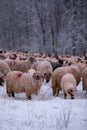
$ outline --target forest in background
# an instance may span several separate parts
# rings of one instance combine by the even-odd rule
[[[87,0],[0,0],[0,49],[8,50],[25,51],[37,52],[41,53],[50,54],[54,53],[64,55],[62,54],[77,55],[84,55],[87,51]]]

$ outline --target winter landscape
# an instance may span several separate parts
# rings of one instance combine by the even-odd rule
[[[0,87],[0,130],[87,130],[87,0],[0,0],[0,86],[4,80],[4,85]],[[59,90],[63,90],[64,85],[61,85],[61,78],[67,73],[71,73],[74,78],[69,78],[64,81],[72,84],[69,84],[65,86],[66,92],[71,95],[71,98],[67,96],[67,99],[64,99],[63,91],[60,91],[59,96],[52,96],[54,92]],[[47,81],[53,76],[55,77],[47,83],[45,82],[41,82],[41,86],[40,93],[37,95],[29,95],[33,90],[35,94],[37,94],[35,90],[39,89],[37,82],[39,85],[39,80],[42,81],[42,77],[47,77]],[[15,92],[13,88],[17,85],[20,92],[31,89],[25,93],[19,93],[14,95]],[[66,67],[68,68],[57,72],[59,73],[54,72],[56,68],[60,67]],[[7,77],[11,71],[15,71],[19,71],[14,79],[14,74]],[[33,67],[35,73],[28,75],[22,73],[27,73]],[[37,78],[34,74],[37,73],[35,71],[39,71],[41,73],[41,77]],[[7,78],[10,85],[6,86]],[[9,97],[11,93],[13,97]],[[53,87],[56,87],[53,92]],[[31,80],[27,79],[26,77],[30,78]],[[29,97],[32,100],[28,100]],[[54,85],[52,84],[54,80]],[[70,87],[74,84],[72,88]],[[29,92],[27,96],[25,95]],[[75,95],[72,93],[75,92]],[[9,86],[11,87],[9,90]],[[67,95],[65,92],[65,96]],[[73,80],[73,82],[70,81]]]
[[[75,95],[75,99],[71,100],[68,96],[68,99],[64,100],[62,90],[60,93],[59,97],[53,97],[52,94],[51,83],[43,83],[41,90],[38,96],[34,95],[32,95],[32,100],[28,100],[26,97],[25,93],[17,94],[16,94],[14,98],[12,97],[8,97],[8,95],[6,93],[6,84],[4,84],[4,87],[0,86],[0,130],[75,130],[87,130],[87,93],[84,91],[82,91],[82,82],[79,82],[81,83],[77,86],[77,90]]]

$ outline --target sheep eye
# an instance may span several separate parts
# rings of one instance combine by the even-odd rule
[[[44,77],[45,76],[48,74],[44,73]]]

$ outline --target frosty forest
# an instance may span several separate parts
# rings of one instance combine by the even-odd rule
[[[5,50],[13,50],[30,51],[43,53],[48,54],[56,53],[61,54],[80,55],[84,55],[87,51],[87,1],[85,0],[21,0],[0,0],[0,48],[4,49]]]

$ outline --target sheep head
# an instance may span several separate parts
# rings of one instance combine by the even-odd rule
[[[37,71],[33,74],[33,78],[36,83],[40,82],[41,80],[42,82],[42,77],[40,72]]]
[[[71,99],[74,99],[74,91],[71,89],[67,90],[68,93],[71,97]]]
[[[51,73],[49,72],[45,72],[44,74],[44,78],[46,81],[47,84],[50,80],[51,78]]]

